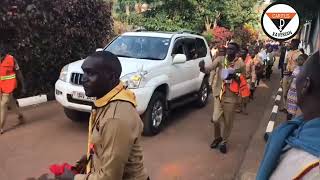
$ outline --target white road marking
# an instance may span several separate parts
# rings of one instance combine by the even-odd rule
[[[269,133],[273,131],[274,125],[275,124],[274,121],[269,121],[267,126],[266,133]]]
[[[276,105],[275,105],[272,110],[272,113],[277,113],[278,112],[278,108],[280,108]]]

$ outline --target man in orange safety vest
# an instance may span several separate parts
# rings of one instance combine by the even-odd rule
[[[8,51],[4,43],[0,42],[0,100],[1,104],[0,109],[0,134],[4,134],[4,127],[6,119],[6,115],[8,108],[9,108],[17,114],[18,114],[18,118],[20,122],[20,123],[24,123],[24,118],[21,112],[19,112],[16,102],[12,95],[14,91],[17,87],[17,79],[19,80],[19,84],[21,87],[21,93],[23,94],[26,92],[23,77],[18,64],[17,63],[15,59],[12,55],[8,54]]]

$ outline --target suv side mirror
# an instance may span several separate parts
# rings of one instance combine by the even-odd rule
[[[186,62],[187,60],[187,59],[186,55],[182,54],[176,54],[173,59],[173,64],[181,64]]]
[[[103,48],[98,48],[97,47],[96,52],[103,51]]]

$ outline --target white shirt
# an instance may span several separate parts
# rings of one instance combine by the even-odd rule
[[[289,51],[287,49],[286,51],[284,60],[284,64],[287,64],[288,62],[287,56]]]
[[[261,50],[258,55],[260,59],[262,62],[263,64],[263,61],[267,59],[267,55],[266,50]]]
[[[320,160],[316,157],[302,150],[293,148],[284,153],[280,158],[280,161],[277,167],[274,171],[270,178],[270,180],[291,180],[293,179],[301,173],[307,167],[313,163],[314,163]],[[298,180],[314,180],[319,179],[320,172],[319,167],[315,167],[317,168],[314,168],[306,174],[303,178]]]

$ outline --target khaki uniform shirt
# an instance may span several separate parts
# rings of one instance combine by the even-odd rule
[[[297,65],[296,61],[298,57],[298,56],[302,54],[300,50],[296,49],[298,50],[289,51],[286,58],[287,58],[287,71],[292,72],[293,72]]]
[[[246,74],[246,66],[243,59],[242,58],[238,58],[236,61],[235,59],[234,66],[233,65],[234,69],[239,70],[240,70],[240,73],[245,76]]]
[[[224,67],[224,61],[226,57],[224,56],[218,56],[213,62],[211,66],[205,69],[207,73],[213,70],[215,70],[215,76],[213,79],[212,88],[213,92],[213,96],[218,96],[220,95],[223,83],[223,81],[221,78],[221,71]],[[223,100],[224,102],[235,103],[237,102],[237,95],[229,90],[229,88],[226,88],[226,90],[223,96]],[[242,70],[241,71],[240,74],[245,74],[245,64],[241,58],[238,58],[237,60],[233,62],[233,68]]]
[[[254,59],[253,60],[250,56],[248,60],[247,59],[246,68],[246,78],[248,79],[249,83],[255,82],[256,80],[255,64]]]
[[[227,87],[225,91],[225,93],[222,98],[222,102],[232,103],[236,103],[238,102],[238,98],[239,96],[231,91],[229,91],[231,90]],[[245,64],[243,60],[241,59],[243,58],[238,58],[230,65],[231,67],[233,63],[233,68],[236,70],[240,70],[240,73],[243,75],[247,74],[246,73]]]
[[[213,96],[219,96],[222,86],[223,80],[222,82],[221,75],[221,71],[223,68],[223,62],[225,58],[225,56],[218,56],[218,57],[214,59],[213,64],[212,62],[211,66],[206,68],[206,72],[210,72],[210,70],[213,74],[212,85],[212,92]]]
[[[118,100],[110,102],[106,105],[96,109],[95,122],[92,127],[91,141],[94,145],[94,153],[92,157],[91,171],[88,175],[80,174],[75,176],[75,180],[147,180],[148,177],[143,163],[143,153],[141,145],[141,134],[143,130],[143,124],[134,106],[129,102]]]

